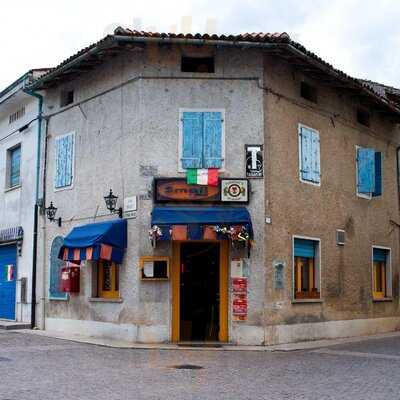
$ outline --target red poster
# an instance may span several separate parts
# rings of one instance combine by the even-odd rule
[[[247,293],[247,286],[248,288],[247,282],[247,278],[232,278],[232,289],[233,293]]]

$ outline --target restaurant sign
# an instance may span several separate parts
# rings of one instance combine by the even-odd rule
[[[187,184],[186,178],[156,178],[154,181],[154,203],[179,202],[220,202],[221,197],[220,186],[198,185]]]

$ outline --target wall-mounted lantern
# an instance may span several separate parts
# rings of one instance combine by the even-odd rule
[[[116,209],[117,199],[118,201],[118,196],[114,195],[112,191],[112,189],[110,189],[110,191],[108,195],[104,197],[107,209],[109,210],[111,214],[118,214],[119,218],[122,218],[123,214],[123,210],[122,207]]]
[[[57,214],[57,209],[53,204],[53,202],[51,202],[49,207],[46,207],[45,209],[46,215],[49,221],[52,222],[57,222],[59,227],[61,227],[62,223],[62,221],[61,217],[57,218],[55,218],[56,212]]]

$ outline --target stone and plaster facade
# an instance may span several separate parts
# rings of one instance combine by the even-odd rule
[[[91,70],[45,88],[45,112],[47,123],[45,202],[55,204],[63,221],[62,227],[49,223],[43,215],[40,222],[39,286],[41,315],[40,326],[45,329],[141,342],[167,342],[171,340],[171,282],[143,282],[139,280],[138,257],[152,254],[171,255],[171,247],[167,242],[153,250],[148,240],[152,206],[152,178],[185,176],[179,169],[179,109],[225,110],[225,165],[219,176],[240,178],[245,176],[244,144],[263,144],[265,178],[251,180],[250,212],[255,232],[255,242],[249,262],[249,309],[247,321],[232,322],[229,310],[229,341],[233,343],[258,345],[382,332],[399,329],[399,247],[396,151],[399,133],[398,125],[373,112],[370,129],[357,124],[355,115],[358,104],[347,91],[321,85],[317,80],[310,82],[318,88],[318,105],[299,97],[299,84],[305,77],[282,59],[255,48],[238,49],[233,47],[197,46],[173,44],[162,46],[150,42],[140,47],[121,52]],[[56,236],[65,236],[74,226],[112,218],[105,208],[103,197],[111,187],[120,198],[138,196],[137,218],[128,220],[128,246],[120,274],[120,301],[102,301],[92,298],[92,269],[89,261],[81,269],[81,292],[64,300],[48,300],[50,246]],[[320,238],[321,300],[301,302],[293,300],[293,235]],[[369,200],[356,196],[356,146],[373,147],[383,152],[383,196]],[[321,147],[321,185],[317,186],[301,182],[299,178],[298,124],[308,125],[319,132]],[[372,245],[390,247],[392,262],[393,297],[384,301],[372,301]],[[57,136],[75,133],[75,148],[73,185],[65,190],[54,190],[54,142]],[[215,73],[190,74],[179,71],[181,54],[200,56],[215,55]],[[284,265],[283,289],[274,289],[274,264],[277,260]],[[74,90],[74,103],[60,108],[61,92]],[[336,246],[335,229],[346,230],[345,246]]]

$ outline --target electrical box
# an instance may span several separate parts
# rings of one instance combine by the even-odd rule
[[[67,293],[80,293],[80,267],[76,266],[66,266],[61,269],[60,291]]]
[[[22,277],[20,280],[20,300],[22,304],[27,304],[27,279],[26,277]]]

